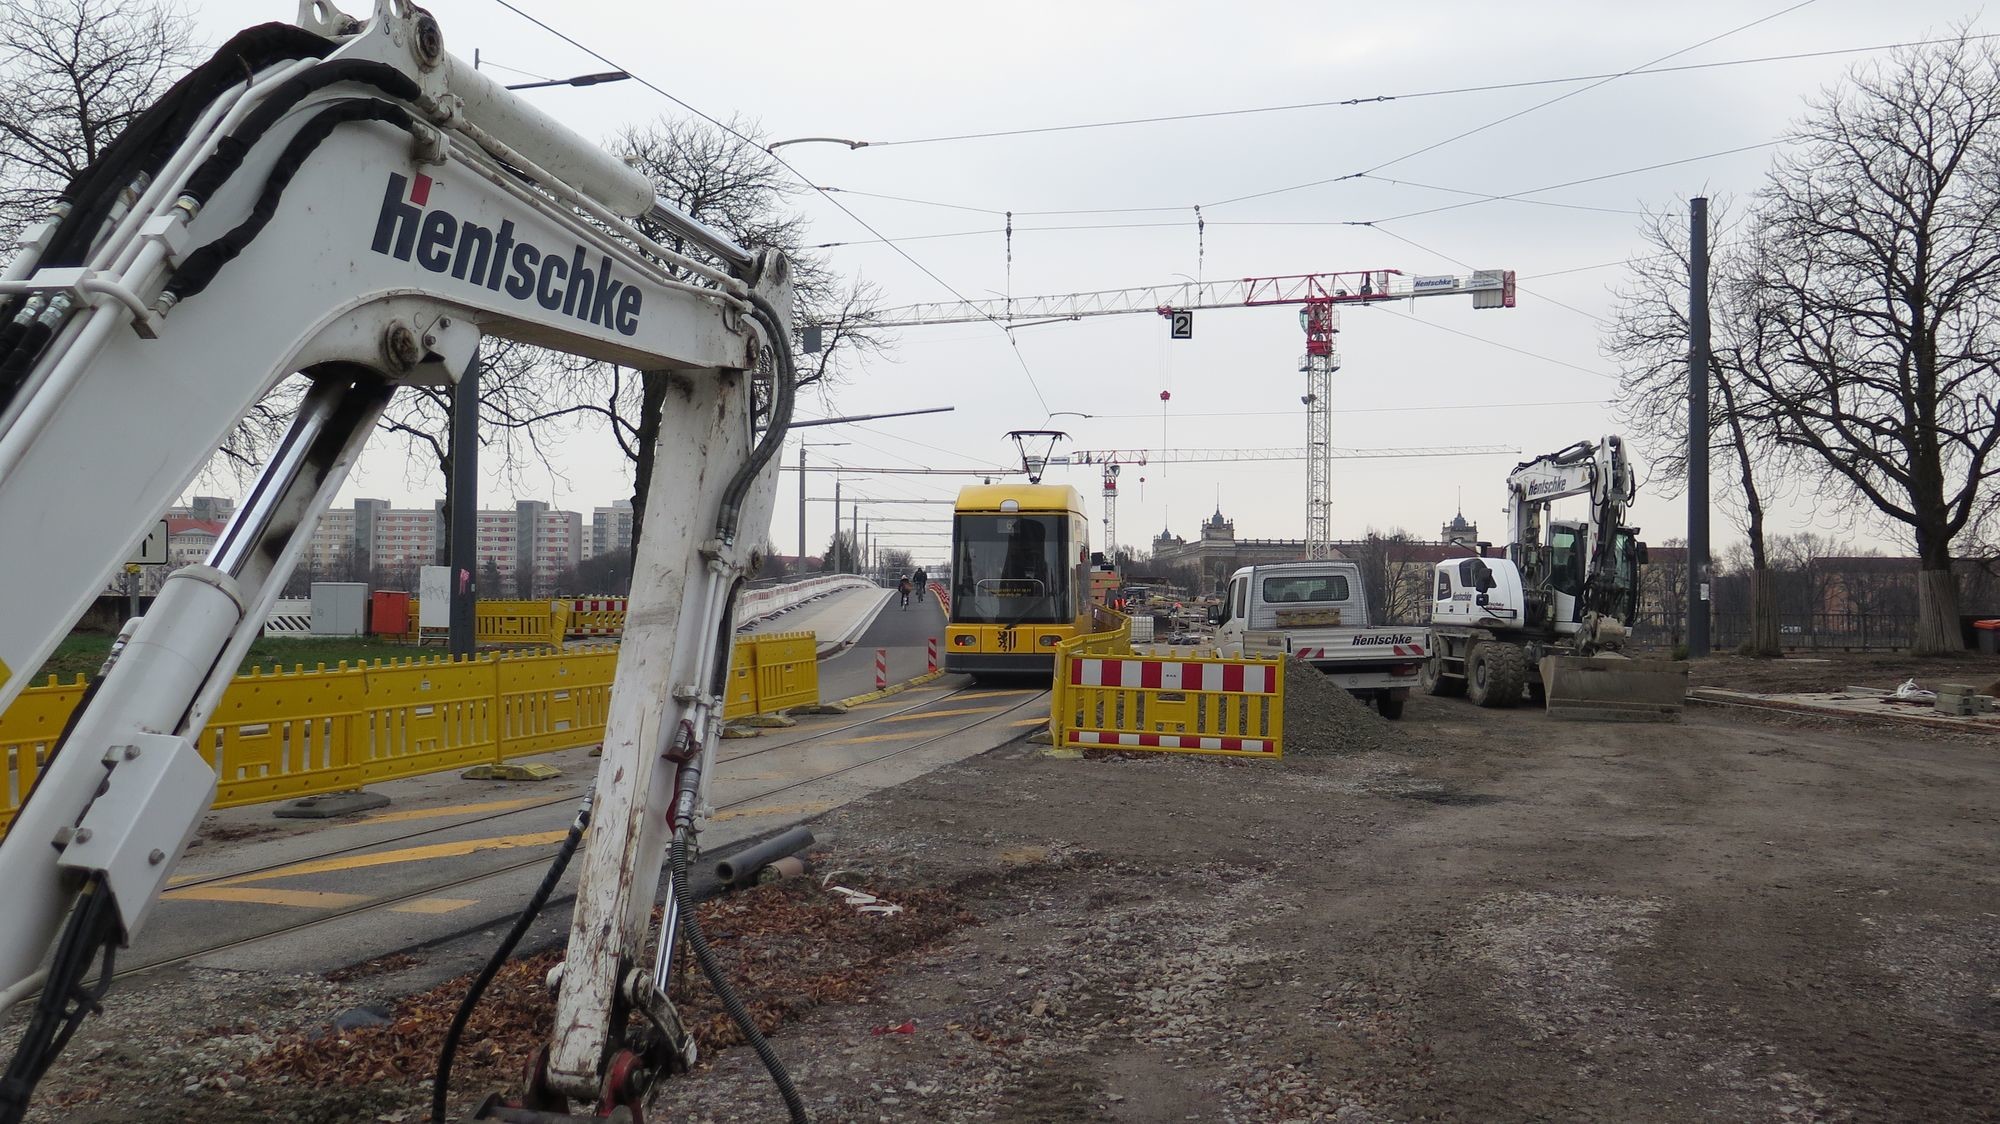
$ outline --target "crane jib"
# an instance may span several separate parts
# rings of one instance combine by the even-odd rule
[[[388,179],[371,246],[372,251],[421,265],[426,270],[479,284],[520,301],[532,299],[543,308],[631,336],[637,333],[643,294],[637,287],[612,278],[612,259],[604,254],[594,271],[586,262],[586,247],[577,243],[570,254],[554,253],[515,238],[514,222],[503,219],[497,231],[462,219],[441,208],[427,207],[433,179],[419,174],[414,181],[393,172]]]

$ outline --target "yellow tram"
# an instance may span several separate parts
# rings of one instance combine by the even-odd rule
[[[1007,484],[965,486],[956,501],[953,528],[950,611],[945,650],[945,671],[981,675],[1022,674],[1053,675],[1055,645],[1091,629],[1091,575],[1088,523],[1079,491],[1067,485]]]

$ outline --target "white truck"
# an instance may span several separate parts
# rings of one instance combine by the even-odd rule
[[[1216,643],[1223,656],[1291,654],[1300,658],[1361,700],[1372,701],[1383,718],[1398,719],[1426,657],[1427,635],[1421,627],[1373,627],[1358,565],[1350,561],[1314,561],[1245,567],[1233,573],[1220,612]]]

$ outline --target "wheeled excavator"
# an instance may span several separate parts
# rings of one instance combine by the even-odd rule
[[[790,268],[779,253],[747,247],[656,201],[650,181],[447,53],[437,19],[405,0],[381,0],[366,20],[305,0],[294,23],[248,28],[174,86],[69,186],[54,214],[25,233],[0,279],[0,701],[3,709],[246,413],[287,377],[306,383],[295,417],[205,563],[174,570],[148,613],[127,625],[52,751],[14,766],[34,787],[0,846],[0,1012],[27,1003],[22,1038],[0,1082],[0,1122],[18,1121],[40,1077],[105,989],[209,806],[218,778],[199,734],[386,404],[401,387],[455,383],[489,334],[657,374],[669,384],[597,780],[559,855],[581,863],[566,959],[551,979],[556,1026],[514,1102],[488,1104],[482,1117],[509,1120],[640,1119],[653,1081],[692,1064],[696,1047],[666,996],[681,940],[711,970],[686,889],[721,728],[732,604],[765,536],[794,389]],[[804,1117],[796,1092],[750,1027],[795,1119]],[[645,952],[664,864],[669,888],[652,955]]]
[[[1621,653],[1639,606],[1639,567],[1646,562],[1646,548],[1625,520],[1637,487],[1622,437],[1608,436],[1519,463],[1509,475],[1505,557],[1475,555],[1441,561],[1434,568],[1430,657],[1421,671],[1420,688],[1433,695],[1464,696],[1481,707],[1512,707],[1527,695],[1560,717],[1654,719],[1673,717],[1687,693],[1685,663],[1625,658]],[[1553,518],[1555,502],[1577,496],[1589,497],[1589,513],[1581,520]]]

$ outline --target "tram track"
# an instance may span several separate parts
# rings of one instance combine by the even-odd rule
[[[122,979],[262,942],[298,934],[330,923],[432,897],[479,882],[545,866],[554,844],[534,847],[528,857],[416,887],[403,892],[327,910],[291,923],[150,959],[117,971],[113,979]],[[729,801],[712,809],[714,814],[757,804],[782,793],[842,776],[931,746],[984,725],[1009,718],[1021,710],[1048,697],[1048,691],[1033,692],[995,712],[983,714],[968,722],[861,760]],[[515,814],[580,800],[580,794],[574,793],[483,817],[256,868],[235,874],[219,875],[171,887],[180,890],[281,871],[288,867],[436,833],[443,830],[491,822]],[[883,718],[906,714],[971,690],[965,687],[900,710],[822,732],[814,738],[787,743],[794,746],[880,722]],[[734,762],[786,746],[772,746],[726,759]],[[552,904],[573,899],[573,895],[565,895]],[[492,924],[485,920],[472,928]]]
[[[248,879],[306,861],[317,861],[410,842],[541,810],[575,803],[581,796],[573,792],[481,815],[360,842],[309,855],[242,869],[208,875],[169,884],[168,891],[179,891]],[[911,702],[908,706],[882,714],[869,716],[848,724],[813,733],[811,738],[755,747],[727,756],[719,756],[718,765],[725,767],[761,754],[785,749],[805,741],[834,736],[913,712],[971,690],[970,685],[957,688],[945,694]]]

